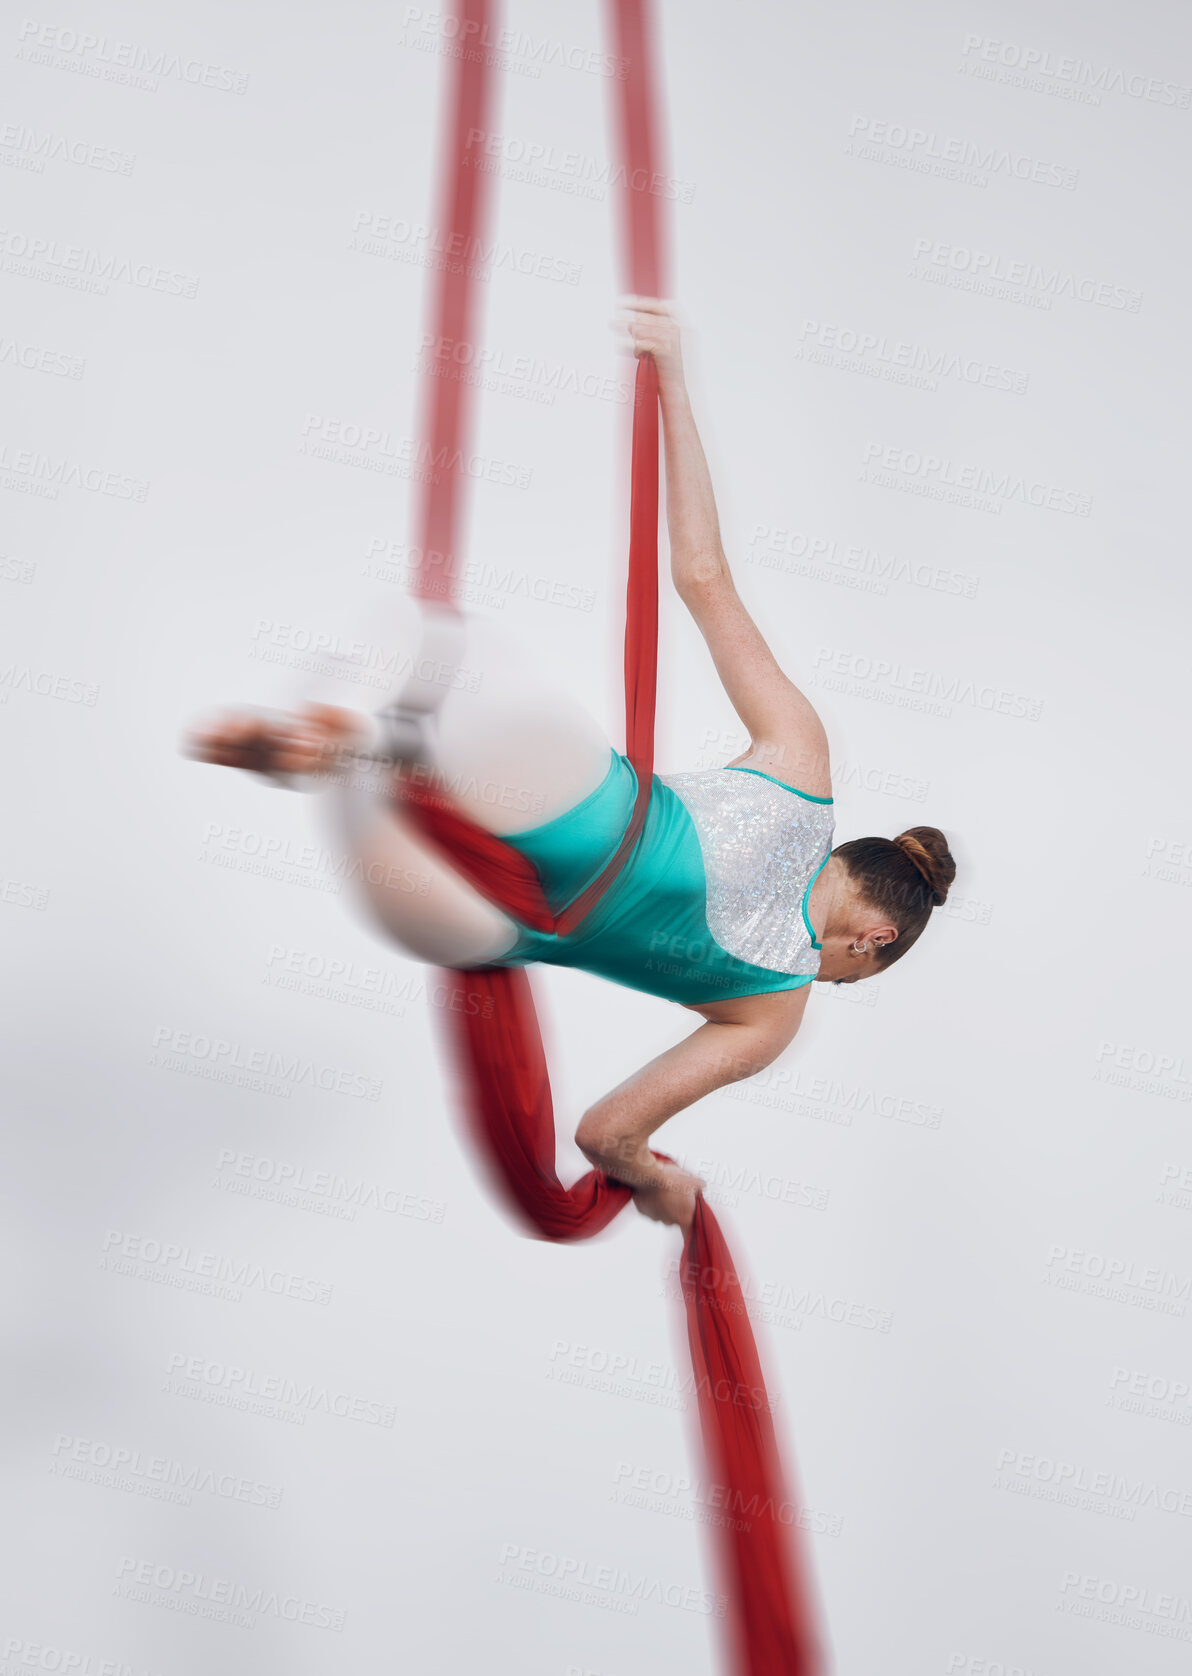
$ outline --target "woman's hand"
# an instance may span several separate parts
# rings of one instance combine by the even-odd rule
[[[266,775],[319,773],[334,767],[341,751],[352,749],[365,735],[368,725],[351,711],[323,705],[309,705],[299,714],[245,711],[225,714],[206,726],[192,729],[184,740],[185,753],[201,761],[244,769]]]
[[[659,1185],[636,1189],[633,1193],[634,1203],[639,1212],[650,1219],[669,1225],[677,1225],[686,1233],[690,1227],[694,1214],[696,1200],[705,1184],[702,1179],[675,1165],[666,1164],[660,1166],[665,1178]]]
[[[683,375],[679,325],[672,312],[672,305],[665,300],[647,297],[629,296],[619,299],[619,306],[627,315],[625,324],[635,356],[652,355],[661,378],[682,381]]]

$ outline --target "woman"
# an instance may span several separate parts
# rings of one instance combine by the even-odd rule
[[[884,970],[914,943],[953,882],[955,866],[942,832],[916,827],[894,839],[862,838],[832,849],[833,809],[826,732],[812,704],[784,674],[736,592],[722,546],[711,483],[685,387],[678,326],[663,301],[630,297],[628,327],[636,354],[655,357],[665,443],[667,512],[673,584],[701,630],[724,688],[752,743],[725,768],[654,777],[644,832],[620,876],[576,932],[561,940],[523,927],[472,887],[391,803],[391,776],[430,770],[467,815],[530,857],[554,911],[579,894],[616,848],[635,801],[635,772],[585,711],[541,681],[524,655],[492,649],[494,625],[404,599],[406,648],[453,624],[463,634],[452,658],[416,665],[394,711],[406,723],[432,710],[438,727],[433,747],[381,746],[375,721],[339,705],[310,704],[296,717],[232,716],[193,734],[188,748],[203,760],[278,775],[329,772],[373,914],[393,939],[422,961],[463,968],[544,961],[575,966],[672,1000],[701,1016],[703,1024],[590,1107],[575,1141],[594,1166],[630,1186],[644,1215],[687,1227],[701,1180],[653,1157],[647,1142],[659,1125],[709,1092],[760,1071],[782,1053],[799,1029],[812,981],[854,983]],[[371,758],[379,773],[339,772],[346,763],[365,765]],[[419,888],[394,888],[394,879],[415,879]]]

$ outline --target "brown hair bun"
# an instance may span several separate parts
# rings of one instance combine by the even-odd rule
[[[946,838],[940,830],[932,827],[916,827],[897,835],[893,841],[907,856],[922,876],[933,895],[933,906],[942,906],[956,875],[956,864],[949,850]]]

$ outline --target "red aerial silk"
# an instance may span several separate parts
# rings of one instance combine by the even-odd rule
[[[726,1522],[718,1530],[731,1670],[735,1676],[817,1676],[822,1671],[809,1589],[802,1574],[762,1370],[731,1255],[711,1210],[700,1198],[684,1244],[680,1269],[707,1472],[722,1497]],[[468,1127],[500,1190],[532,1230],[551,1241],[589,1237],[605,1227],[630,1200],[629,1189],[592,1170],[567,1189],[556,1176],[553,1104],[542,1039],[525,970],[445,970],[449,1000],[444,1012],[464,1073]],[[659,463],[657,373],[651,356],[638,361],[635,389],[625,656],[626,752],[638,776],[638,797],[623,841],[600,876],[558,915],[551,913],[529,860],[457,811],[450,798],[422,780],[402,780],[400,795],[425,832],[484,895],[536,929],[566,934],[586,916],[630,855],[644,820],[652,780],[657,657]],[[434,333],[450,343],[471,344],[475,325],[474,242],[483,237],[488,174],[474,165],[484,153],[474,140],[490,130],[489,0],[459,0],[442,197],[442,229],[465,256],[438,272]],[[614,54],[628,67],[619,84],[624,223],[630,288],[637,295],[661,295],[663,268],[658,159],[645,0],[611,0]],[[467,444],[468,383],[427,376],[423,431],[435,469],[424,475],[418,521],[422,560],[417,594],[454,607],[451,587],[466,476],[456,467]]]

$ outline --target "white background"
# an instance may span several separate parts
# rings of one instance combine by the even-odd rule
[[[180,730],[212,703],[282,703],[300,672],[278,625],[330,631],[395,585],[368,573],[370,544],[411,539],[412,484],[347,448],[338,462],[300,450],[329,421],[413,437],[430,241],[354,249],[363,217],[431,225],[444,40],[434,12],[348,5],[66,6],[4,23],[4,543],[0,710],[10,807],[0,860],[5,951],[7,1544],[0,1669],[230,1673],[611,1676],[719,1668],[708,1615],[667,1601],[710,1587],[698,1492],[662,1493],[693,1471],[683,1345],[663,1286],[676,1235],[632,1214],[578,1249],[524,1240],[492,1204],[456,1128],[429,973],[384,945],[300,854],[324,837],[316,802],[181,757]],[[736,577],[784,665],[822,707],[837,764],[838,838],[938,823],[961,864],[952,902],[907,961],[866,989],[815,992],[802,1033],[776,1070],[679,1116],[660,1141],[699,1167],[759,1301],[759,1323],[840,1676],[1175,1673],[1191,1639],[1188,1301],[1192,1295],[1192,1070],[1180,997],[1192,839],[1186,784],[1187,205],[1192,41],[1179,7],[686,4],[661,6],[676,272],[691,382]],[[530,488],[475,484],[467,552],[505,577],[483,605],[537,645],[618,741],[626,407],[569,390],[539,399],[484,391],[475,448],[531,472]],[[576,285],[496,266],[482,290],[484,343],[595,384],[629,376],[606,322],[621,285],[614,194],[563,189],[612,157],[603,22],[594,5],[514,7],[499,133],[558,151],[546,184],[500,179],[494,233],[502,247],[579,268]],[[542,969],[534,979],[551,1052],[564,1174],[582,1164],[568,1137],[585,1104],[687,1030],[690,1014],[580,974]],[[658,768],[728,761],[745,742],[691,622],[664,596]],[[336,1175],[388,1206],[335,1217],[316,1188],[296,1205],[228,1189],[244,1170]],[[326,1305],[247,1284],[239,1300],[196,1286],[206,1261],[330,1286]],[[116,267],[105,287],[68,287],[72,246]],[[242,1624],[200,1615],[230,1591],[261,1599]],[[227,1392],[289,1388],[287,1416]],[[543,598],[551,583],[594,592],[590,611]],[[590,1579],[583,1599],[545,1592],[563,1568]],[[995,485],[977,506],[953,486],[969,468]],[[143,283],[154,270],[198,280],[193,297]],[[269,979],[341,963],[337,986]],[[266,1089],[213,1067],[270,1062]],[[272,877],[252,855],[289,845]]]

